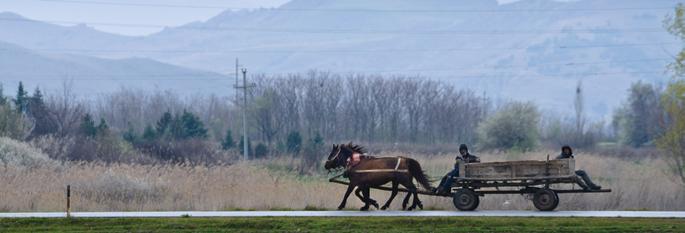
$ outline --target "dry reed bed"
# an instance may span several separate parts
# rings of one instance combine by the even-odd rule
[[[134,165],[73,164],[56,167],[24,168],[0,167],[0,211],[59,211],[65,208],[65,186],[71,183],[73,191],[72,203],[74,211],[212,210],[262,210],[318,208],[333,209],[339,205],[345,186],[328,183],[326,175],[310,176],[299,176],[289,170],[300,162],[294,159],[278,159],[269,161],[258,161],[227,166],[202,167],[198,166],[166,165],[162,166]],[[605,187],[613,189],[613,193],[591,194],[562,194],[559,210],[685,210],[685,186],[677,182],[677,178],[667,172],[665,161],[652,159],[636,161],[630,161],[593,155],[580,155],[577,160],[577,168],[585,169],[596,181]],[[454,155],[427,156],[397,153],[386,153],[379,156],[392,156],[399,155],[413,157],[419,160],[430,176],[437,179],[451,168]],[[479,209],[533,209],[532,204],[520,195],[489,195],[482,200]],[[485,154],[480,157],[485,161],[502,161],[520,159],[545,159],[545,152],[521,154]],[[450,198],[442,198],[421,196],[426,209],[453,209]],[[372,191],[372,197],[383,203],[389,196],[387,192]],[[358,208],[362,204],[352,195],[347,206],[351,208]],[[391,207],[398,210],[404,194],[399,194]]]

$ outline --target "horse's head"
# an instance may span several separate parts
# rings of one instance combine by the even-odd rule
[[[347,166],[347,161],[350,156],[354,153],[365,154],[364,149],[360,146],[350,143],[346,145],[342,143],[338,145],[334,144],[326,162],[325,161],[324,168],[327,170],[335,169]]]
[[[343,147],[344,145],[333,144],[332,150],[329,154],[328,158],[323,167],[327,170],[335,169],[340,167],[345,166],[346,160],[347,159],[343,153]]]

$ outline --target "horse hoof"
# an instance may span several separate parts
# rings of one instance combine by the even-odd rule
[[[372,203],[373,206],[377,209],[379,209],[379,205],[376,203]]]
[[[337,207],[337,210],[341,210],[345,207],[344,206],[341,206]]]
[[[388,206],[385,206],[381,207],[381,210],[385,210],[389,207]]]
[[[423,205],[422,204],[418,204],[418,206],[422,211],[423,209]]]
[[[361,207],[360,210],[361,211],[368,211],[369,207],[367,206],[363,206],[365,207]]]

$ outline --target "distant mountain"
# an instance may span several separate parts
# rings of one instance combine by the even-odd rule
[[[16,44],[31,49],[49,49],[57,52],[64,49],[74,49],[79,50],[86,49],[99,48],[103,49],[129,41],[137,39],[133,37],[122,36],[98,31],[85,25],[67,26],[61,26],[28,19],[14,13],[8,12],[0,12],[0,28],[4,33],[0,34],[0,40],[6,42]]]
[[[548,0],[524,0],[500,6],[495,0],[373,0],[294,0],[278,8],[224,12],[208,20],[166,29],[158,33],[143,37],[126,37],[99,32],[85,26],[65,27],[25,20],[1,20],[20,16],[0,14],[0,31],[12,31],[17,33],[1,33],[0,39],[44,52],[81,54],[109,58],[145,57],[177,65],[227,74],[234,72],[232,61],[237,57],[254,73],[280,73],[301,72],[313,69],[345,73],[396,74],[419,75],[426,77],[447,80],[459,88],[470,88],[497,99],[533,100],[544,108],[563,113],[572,107],[576,83],[581,79],[585,88],[585,98],[592,118],[605,117],[623,100],[630,83],[640,79],[657,83],[669,79],[663,71],[670,58],[683,45],[662,29],[662,21],[679,0],[641,1],[609,0],[552,1]]]
[[[189,69],[167,64],[144,58],[112,59],[95,58],[79,55],[49,55],[43,54],[11,44],[0,42],[0,81],[3,85],[7,93],[12,93],[20,80],[31,90],[36,87],[50,91],[60,90],[65,80],[72,80],[75,93],[87,96],[115,91],[123,87],[147,90],[175,90],[182,93],[180,94],[216,91],[218,87],[225,87],[224,93],[229,92],[232,79],[217,73]]]

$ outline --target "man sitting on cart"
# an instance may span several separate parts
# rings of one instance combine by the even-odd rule
[[[583,189],[588,190],[600,190],[601,188],[602,187],[593,183],[588,174],[583,170],[577,170],[576,169],[575,174],[583,180],[577,180],[578,185],[582,187]],[[563,145],[561,149],[561,154],[555,159],[567,159],[574,158],[574,156],[571,147],[567,145]]]
[[[453,170],[446,174],[442,179],[438,187],[433,190],[435,194],[445,194],[449,193],[454,178],[459,176],[459,162],[470,163],[479,163],[480,159],[476,156],[469,153],[467,146],[465,144],[461,144],[459,148],[460,156],[456,156],[455,160],[455,164]]]

